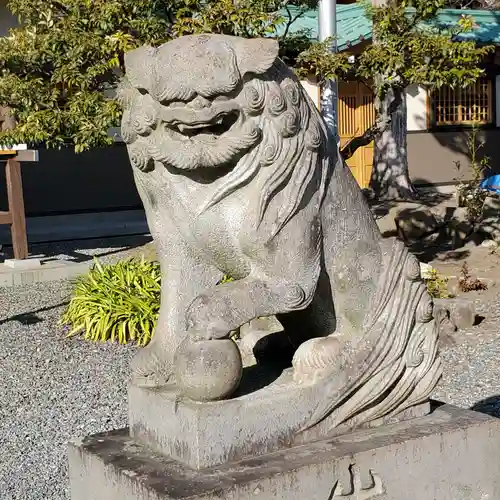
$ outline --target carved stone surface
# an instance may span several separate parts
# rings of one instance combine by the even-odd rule
[[[420,277],[419,263],[397,240],[383,240],[362,194],[348,167],[343,163],[319,113],[291,71],[278,58],[277,42],[269,39],[248,40],[221,35],[184,36],[157,48],[145,47],[127,53],[125,63],[127,76],[119,95],[124,108],[122,131],[162,267],[161,312],[152,343],[138,354],[133,363],[133,383],[139,388],[155,388],[145,396],[151,403],[139,407],[131,400],[136,436],[147,435],[164,416],[156,413],[173,397],[178,407],[196,406],[202,414],[217,407],[220,447],[229,434],[232,451],[221,453],[213,460],[230,459],[255,449],[259,452],[336,433],[406,415],[426,402],[441,374],[432,302]],[[285,331],[268,324],[269,334],[247,340],[257,358],[248,355],[244,327],[258,318],[277,316]],[[243,332],[243,376],[237,355],[228,338],[236,331]],[[237,429],[249,437],[244,450],[232,441]],[[176,455],[199,456],[196,443]],[[234,281],[217,285],[224,273],[234,277]],[[169,420],[172,430],[185,424]],[[187,460],[202,467],[204,461]],[[227,356],[218,351],[227,348]]]
[[[339,466],[338,479],[333,490],[333,499],[338,498],[362,500],[381,498],[385,491],[381,477],[370,469],[364,469],[359,467],[354,463],[350,464],[346,463],[343,471]]]
[[[181,345],[176,354],[175,365],[176,380],[183,389],[183,394],[189,398],[198,401],[214,401],[225,398],[233,394],[238,387],[241,379],[243,366],[240,351],[231,339],[217,341],[187,342]]]
[[[236,463],[196,471],[173,460],[153,453],[146,447],[131,439],[127,429],[89,437],[70,446],[70,479],[74,500],[312,500],[497,500],[500,489],[500,420],[486,415],[446,406],[421,419],[360,431]]]
[[[279,321],[274,315],[269,317],[257,318],[246,324],[240,328],[240,338],[238,342],[238,346],[246,364],[255,364],[259,357],[259,353],[265,350],[270,339],[269,336],[283,331],[283,327]]]
[[[182,398],[175,391],[129,387],[129,424],[131,436],[138,442],[146,444],[149,448],[195,469],[202,469],[261,455],[292,446],[347,433],[358,427],[375,427],[394,422],[414,419],[429,413],[429,403],[410,407],[393,418],[385,417],[361,424],[355,419],[341,426],[335,426],[332,415],[307,431],[299,433],[294,432],[297,421],[304,421],[310,412],[311,394],[300,390],[293,390],[294,384],[291,375],[283,376],[274,383],[258,391],[259,398],[248,396],[236,397],[228,401],[211,402],[202,404]],[[269,381],[269,372],[261,373],[256,366],[253,376],[261,378],[261,385]]]

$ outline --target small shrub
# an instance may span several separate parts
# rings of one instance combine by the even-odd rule
[[[449,292],[447,287],[449,279],[447,276],[441,275],[436,269],[430,269],[426,274],[424,280],[426,284],[428,292],[432,298],[449,298],[452,296]]]
[[[481,187],[481,182],[484,176],[485,171],[490,170],[490,157],[485,157],[479,158],[480,154],[480,150],[484,147],[485,141],[483,140],[479,141],[477,137],[477,126],[474,124],[467,138],[467,144],[468,154],[471,162],[470,167],[472,174],[472,179],[464,181],[464,174],[461,170],[461,165],[459,161],[455,161],[455,166],[458,173],[458,177],[454,179],[459,182],[457,189],[457,196],[458,206],[466,208],[467,218],[471,223],[475,224],[483,218],[484,205],[487,195],[487,191]]]
[[[148,260],[131,258],[112,265],[103,265],[97,259],[87,275],[77,278],[69,305],[59,321],[70,329],[68,336],[83,334],[86,340],[106,342],[110,341],[125,344],[132,341],[141,346],[147,345],[151,339],[158,317],[160,305],[161,274],[159,264]]]
[[[472,277],[467,262],[464,262],[461,271],[461,275],[458,282],[459,289],[463,292],[478,291],[485,290],[488,288],[486,284],[477,278]]]

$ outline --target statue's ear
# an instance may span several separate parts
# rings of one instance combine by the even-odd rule
[[[257,38],[255,39],[236,39],[234,43],[234,48],[236,53],[238,66],[242,75],[249,73],[262,74],[269,70],[277,58],[279,51],[279,45],[277,40],[266,38]]]
[[[154,82],[154,74],[156,49],[150,46],[142,46],[126,53],[124,57],[126,77],[132,86],[139,89],[143,89],[151,92]]]

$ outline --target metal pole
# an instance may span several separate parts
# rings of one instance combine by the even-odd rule
[[[321,113],[338,145],[339,144],[337,106],[338,94],[338,86],[336,81],[332,80],[328,80],[323,85],[321,91]],[[336,18],[336,0],[319,0],[319,13],[318,17],[319,29],[319,40],[323,41],[329,38],[333,37],[333,41],[331,50],[336,52],[337,48],[336,35],[337,35]]]

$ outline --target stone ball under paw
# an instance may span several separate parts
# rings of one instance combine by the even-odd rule
[[[183,343],[177,351],[174,362],[175,376],[180,389],[183,394],[193,400],[203,402],[220,400],[229,397],[238,387],[241,380],[243,368],[241,354],[235,342],[229,339],[222,340],[211,340],[194,342],[189,340]]]

